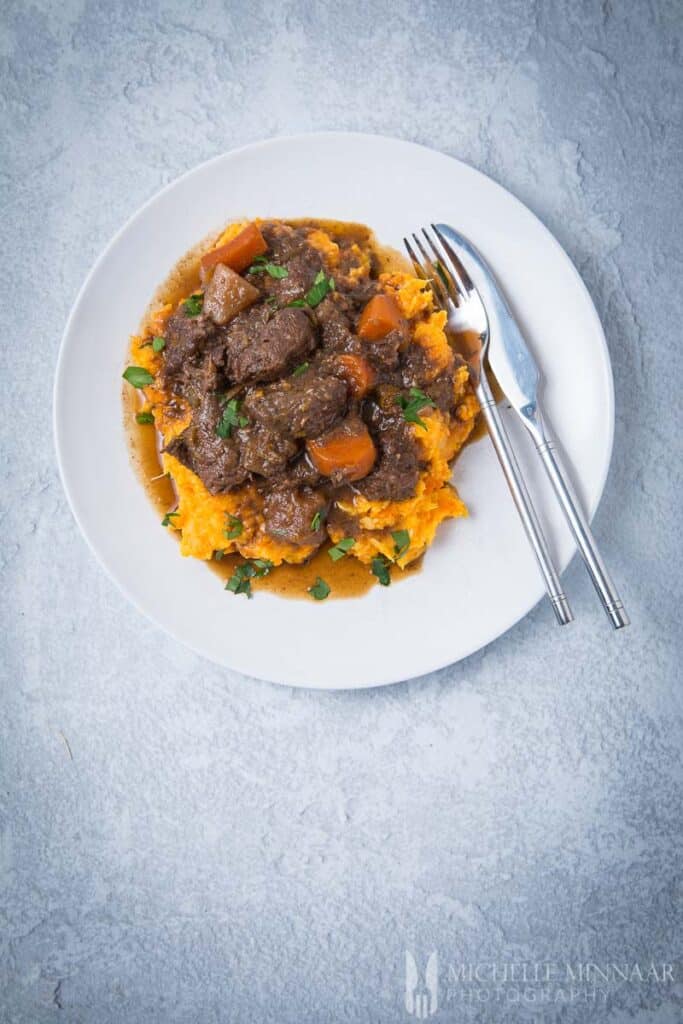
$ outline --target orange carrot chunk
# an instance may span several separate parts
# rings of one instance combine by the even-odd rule
[[[336,482],[351,482],[359,480],[368,474],[375,463],[377,451],[365,424],[358,417],[350,417],[341,424],[315,440],[308,440],[307,445],[308,456],[315,467],[321,474],[332,478]]]
[[[339,358],[343,374],[349,384],[354,397],[361,398],[371,390],[375,382],[375,372],[367,360],[360,356],[352,354],[343,354]]]
[[[376,294],[367,304],[360,315],[357,334],[365,340],[377,340],[384,337],[391,331],[399,327],[401,323],[401,314],[397,303],[391,296],[384,294]]]
[[[253,262],[256,257],[265,253],[268,247],[259,228],[253,223],[247,226],[232,240],[204,255],[201,260],[201,270],[204,275],[218,264],[222,264],[239,273],[247,268]]]

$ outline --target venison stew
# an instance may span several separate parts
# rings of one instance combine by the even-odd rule
[[[179,535],[181,554],[213,562],[226,578],[226,590],[248,596],[263,585],[287,595],[301,593],[316,601],[363,591],[373,583],[386,586],[419,561],[443,520],[468,514],[451,482],[452,462],[473,431],[479,410],[465,362],[452,350],[445,332],[446,314],[435,308],[429,284],[415,277],[398,255],[382,250],[367,227],[330,221],[259,220],[231,224],[217,239],[187,255],[162,288],[130,346],[126,394],[131,443],[148,484],[160,476],[164,526]]]

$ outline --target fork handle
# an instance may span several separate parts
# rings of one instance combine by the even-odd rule
[[[545,583],[546,590],[559,624],[564,626],[573,620],[573,615],[553,562],[537,515],[518,465],[516,457],[482,365],[476,392],[489,432],[492,442],[528,539],[536,558]]]
[[[535,417],[535,429],[528,425],[543,464],[573,535],[594,586],[599,596],[605,611],[614,629],[624,628],[631,622],[599,551],[587,519],[578,501],[553,443],[547,439],[540,415],[537,410]]]

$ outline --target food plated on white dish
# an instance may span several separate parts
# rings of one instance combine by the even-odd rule
[[[256,220],[232,222],[207,244],[184,256],[157,294],[139,331],[131,339],[124,397],[128,433],[134,454],[143,453],[139,473],[167,528],[179,537],[180,554],[209,562],[225,579],[228,592],[249,598],[259,589],[318,601],[361,595],[373,584],[388,587],[421,559],[445,519],[466,516],[466,508],[451,481],[453,460],[474,431],[479,410],[466,361],[455,352],[446,334],[446,313],[436,308],[429,282],[417,277],[401,256],[380,246],[366,226],[333,221]]]
[[[443,345],[444,333],[427,288],[392,254],[410,225],[447,219],[475,239],[496,271],[543,369],[546,404],[590,512],[596,508],[610,461],[613,419],[612,381],[602,330],[587,292],[564,252],[535,217],[498,185],[452,158],[398,140],[332,133],[276,140],[221,156],[169,186],[137,214],[108,247],[83,287],[66,328],[56,381],[55,426],[58,456],[67,494],[85,536],[111,575],[144,613],[177,638],[220,664],[275,682],[327,688],[376,685],[414,676],[456,661],[495,638],[533,607],[544,590],[489,443],[464,444],[475,428],[478,408],[467,372]],[[532,456],[522,454],[557,564],[566,566],[574,547]],[[246,231],[253,244],[236,263],[224,254]],[[126,413],[121,412],[121,375],[126,371]],[[358,583],[343,583],[351,565]]]

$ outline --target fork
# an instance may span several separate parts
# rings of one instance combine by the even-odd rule
[[[469,365],[477,397],[497,456],[544,581],[546,590],[559,624],[566,625],[574,619],[535,509],[529,494],[487,377],[486,358],[489,342],[488,320],[484,306],[477,292],[466,289],[458,269],[436,240],[423,227],[422,234],[424,241],[414,232],[411,241],[404,237],[404,245],[419,277],[429,283],[436,303],[446,313],[449,333],[460,349],[460,353]]]

